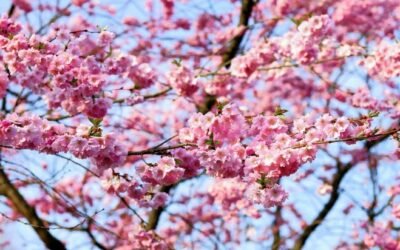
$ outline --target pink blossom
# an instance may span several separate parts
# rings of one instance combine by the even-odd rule
[[[83,5],[88,2],[90,2],[90,0],[72,0],[72,3],[77,6],[81,7]]]
[[[87,145],[87,140],[83,138],[76,137],[72,139],[71,140],[68,146],[68,151],[72,153],[75,156],[79,158],[83,158],[85,156],[84,151]]]
[[[189,96],[193,94],[197,91],[198,87],[198,79],[196,79],[193,73],[187,67],[183,66],[177,66],[179,67],[174,67],[169,73],[167,76],[169,84],[178,92],[178,94],[185,96]]]
[[[115,34],[111,32],[107,31],[101,31],[99,35],[99,40],[98,42],[100,46],[106,46],[110,45],[113,40],[115,36]]]
[[[13,0],[14,4],[23,10],[23,11],[28,12],[32,11],[33,9],[30,3],[28,2],[30,1],[24,0]]]
[[[106,114],[108,110],[111,106],[112,105],[112,101],[110,99],[104,98],[97,98],[99,99],[87,101],[85,104],[85,108],[84,110],[87,114],[89,117],[96,118],[103,118]]]

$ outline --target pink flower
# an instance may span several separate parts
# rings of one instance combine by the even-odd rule
[[[293,123],[293,131],[297,133],[304,133],[305,131],[309,126],[305,120],[306,119],[296,119]]]
[[[298,28],[299,32],[304,36],[308,38],[320,40],[320,38],[325,36],[329,34],[333,31],[333,23],[329,16],[327,15],[322,15],[318,16],[314,16],[307,20],[302,22]]]
[[[104,117],[107,113],[108,110],[111,106],[112,105],[112,101],[110,99],[106,98],[98,98],[94,100],[90,100],[86,101],[85,110],[84,110],[87,115],[92,118],[96,118],[100,119]]]
[[[18,7],[23,10],[23,11],[28,12],[32,11],[33,9],[31,5],[28,0],[13,0],[13,3]]]
[[[196,92],[198,88],[198,79],[196,79],[192,71],[188,68],[184,66],[174,66],[168,74],[167,76],[168,82],[178,93],[179,94],[185,96],[190,96]]]
[[[163,14],[165,18],[166,19],[172,18],[171,17],[174,13],[174,1],[172,0],[161,0],[161,2],[163,6]]]
[[[242,78],[251,76],[257,69],[259,65],[257,61],[257,58],[245,56],[237,56],[232,60],[230,69],[233,76]]]
[[[396,204],[398,205],[393,206],[393,208],[392,212],[393,216],[394,216],[398,219],[400,219],[400,204]]]
[[[142,199],[150,187],[150,185],[149,184],[145,184],[141,185],[137,182],[133,182],[135,183],[131,183],[129,187],[127,192],[128,192],[129,197],[139,200]]]
[[[7,18],[4,16],[3,15],[0,19],[0,35],[6,37],[10,36],[11,35],[15,35],[19,32],[20,32],[22,28],[21,25],[20,25],[16,23],[12,20]]]
[[[126,102],[127,105],[131,106],[141,103],[145,101],[145,98],[143,96],[139,95],[132,95],[128,97],[125,102]]]
[[[320,141],[325,138],[324,132],[315,128],[312,128],[308,130],[304,138],[305,143],[307,144],[311,144],[315,142]]]
[[[1,70],[0,73],[0,98],[3,98],[6,93],[7,87],[8,89],[9,80],[7,74],[4,70]]]
[[[275,147],[279,149],[283,149],[287,148],[292,144],[292,140],[290,136],[286,134],[282,133],[275,136],[275,141],[273,145]]]
[[[161,170],[162,171],[162,175],[160,180],[156,180],[158,181],[163,185],[169,185],[174,184],[180,180],[183,177],[184,173],[184,169],[181,168],[176,166],[175,161],[173,158],[165,157],[163,157],[158,164],[157,168]]]
[[[173,154],[175,159],[177,159],[178,165],[181,168],[185,170],[183,178],[188,178],[197,175],[201,168],[199,159],[191,152],[184,149],[178,149],[173,152]]]
[[[136,26],[140,24],[139,20],[134,17],[131,16],[127,16],[129,17],[126,17],[123,19],[123,23],[130,26]]]
[[[82,5],[83,5],[88,2],[90,2],[90,0],[72,0],[72,3],[77,6],[82,7]]]
[[[68,151],[72,153],[75,156],[79,158],[83,158],[85,157],[85,153],[84,150],[87,145],[87,140],[83,138],[79,137],[73,137],[68,145]]]
[[[149,87],[156,82],[156,77],[153,70],[148,63],[143,63],[139,64],[138,64],[131,67],[128,74],[129,78],[134,82],[137,87],[141,88],[145,88]]]
[[[54,150],[54,152],[67,152],[69,150],[70,138],[71,137],[65,136],[58,136],[53,142],[51,146],[52,150]]]
[[[98,39],[98,44],[101,46],[106,46],[110,45],[113,40],[115,36],[115,34],[111,32],[102,30],[100,33]]]
[[[76,129],[76,135],[79,136],[83,137],[88,136],[89,136],[90,126],[83,124],[79,124],[79,125]]]
[[[262,163],[266,166],[270,166],[276,163],[277,161],[278,156],[278,152],[272,149],[269,149],[267,150],[261,154],[260,154],[262,161]]]
[[[150,206],[153,208],[156,208],[164,206],[167,202],[169,197],[168,194],[167,194],[163,192],[157,192],[153,197],[150,202]]]
[[[225,148],[218,148],[214,151],[214,155],[213,157],[218,161],[224,162],[228,156],[229,155],[229,151],[228,153]]]
[[[97,138],[90,138],[88,141],[87,145],[85,146],[83,150],[85,157],[92,157],[98,155],[101,150],[101,146]]]
[[[338,133],[342,133],[345,132],[350,125],[350,120],[349,122],[348,118],[344,117],[339,117],[341,118],[336,119],[336,121],[334,125],[337,129],[340,132]]]
[[[280,205],[287,199],[288,195],[278,184],[274,184],[272,187],[268,188],[262,188],[259,184],[255,183],[250,185],[245,194],[247,197],[257,203],[259,203],[265,206],[266,207],[270,207],[278,205]]]
[[[325,114],[316,120],[315,126],[318,130],[323,131],[324,131],[326,127],[332,123],[333,119],[333,117],[328,114]]]
[[[179,138],[181,142],[188,143],[193,142],[195,138],[193,133],[190,128],[182,128],[179,132]]]

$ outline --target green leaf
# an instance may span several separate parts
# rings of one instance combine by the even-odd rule
[[[45,44],[41,42],[40,41],[37,47],[38,50],[41,50],[46,48],[46,44]]]
[[[215,143],[213,133],[211,133],[209,139],[208,138],[205,142],[205,144],[210,146],[212,148],[210,149],[215,149],[216,141]]]
[[[93,125],[95,127],[99,127],[102,121],[102,119],[93,118],[89,118],[89,120]]]
[[[175,59],[171,62],[174,64],[179,67],[181,67],[182,63],[182,59],[178,58],[179,59]]]
[[[264,174],[256,181],[256,182],[260,184],[262,189],[265,189],[266,187],[270,182],[266,177]]]
[[[285,114],[285,113],[289,111],[285,109],[283,109],[279,106],[275,108],[275,110],[274,115],[277,116],[281,116]]]
[[[78,80],[77,78],[73,78],[70,83],[74,86],[77,86]]]
[[[301,19],[290,18],[290,19],[297,27],[304,21]]]
[[[380,112],[378,111],[369,111],[368,116],[369,118],[373,118],[379,116]]]
[[[300,26],[301,23],[307,20],[313,16],[313,14],[312,13],[308,13],[299,18],[290,18],[290,19],[296,26],[296,27]]]
[[[219,112],[223,112],[222,111],[227,104],[229,103],[227,102],[219,102],[215,105],[217,105],[217,108]]]
[[[89,130],[89,136],[92,137],[92,136],[95,137],[101,137],[102,135],[102,129],[100,127],[96,126],[92,126]]]
[[[179,159],[175,158],[174,159],[176,165],[180,165],[183,164],[183,161]]]
[[[211,139],[207,139],[205,142],[205,144],[213,147],[215,144],[213,140]]]

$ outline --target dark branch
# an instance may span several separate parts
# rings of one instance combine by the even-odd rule
[[[16,7],[15,4],[12,4],[10,7],[9,11],[8,12],[8,16],[9,18],[12,17],[12,16],[14,13]]]
[[[324,220],[329,213],[332,209],[338,200],[340,196],[340,185],[347,172],[351,169],[351,164],[347,164],[341,167],[339,163],[338,171],[333,178],[332,183],[332,191],[328,201],[324,206],[317,216],[304,230],[295,242],[293,250],[301,250],[304,246],[306,242],[311,235]]]
[[[17,211],[26,218],[29,223],[38,235],[39,237],[48,249],[61,250],[66,249],[63,243],[52,235],[49,231],[44,222],[40,219],[35,210],[32,206],[30,206],[14,185],[10,181],[2,168],[0,168],[0,194],[6,197],[10,200]]]
[[[99,248],[99,249],[103,250],[107,250],[108,248],[103,245],[99,242],[98,242],[92,232],[91,233],[92,220],[89,220],[88,225],[88,227],[86,231],[93,244]]]
[[[138,151],[132,151],[128,152],[128,156],[137,155],[157,154],[163,154],[168,151],[171,150],[179,148],[183,148],[189,146],[196,146],[195,144],[191,144],[187,143],[188,144],[180,144],[171,146],[161,147],[156,147],[144,150]]]
[[[242,33],[233,38],[230,43],[227,49],[222,56],[222,61],[220,67],[224,67],[229,68],[232,60],[238,53],[243,39],[245,36],[246,32],[242,32]],[[252,12],[253,8],[257,1],[254,0],[242,0],[240,16],[239,20],[238,27],[242,26],[247,28]],[[216,102],[216,96],[206,94],[205,102],[197,107],[198,111],[204,114],[210,111]]]
[[[274,220],[272,229],[273,233],[273,239],[272,250],[279,250],[281,241],[280,227],[282,218],[282,206],[277,206],[275,213],[275,220]]]
[[[234,38],[233,38],[226,51],[222,57],[223,58],[222,63],[226,68],[229,68],[230,64],[230,62],[237,54],[239,50],[242,41],[246,33],[244,32]],[[251,16],[253,7],[256,3],[256,1],[252,0],[242,0],[241,11],[239,20],[238,27],[241,26],[247,27]]]
[[[154,209],[149,213],[148,220],[146,226],[146,230],[152,230],[156,229],[159,222],[159,220],[164,209],[163,207],[158,207],[160,208]],[[170,191],[174,186],[175,185],[168,185],[170,186],[165,186],[161,187],[160,192],[162,192],[169,193]]]

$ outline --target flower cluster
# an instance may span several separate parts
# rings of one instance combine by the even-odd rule
[[[2,146],[10,147],[14,149],[29,149],[52,154],[68,152],[81,159],[90,158],[101,172],[108,168],[120,166],[124,164],[127,154],[127,150],[122,144],[116,141],[115,137],[111,133],[102,137],[85,137],[74,135],[74,131],[62,125],[52,124],[46,120],[33,115],[27,115],[19,116],[15,114],[11,114],[6,116],[0,123],[0,141]]]
[[[62,107],[71,114],[83,113],[92,118],[103,118],[112,104],[112,100],[106,97],[102,97],[102,92],[108,84],[107,82],[110,76],[127,76],[134,82],[137,88],[146,88],[150,86],[156,81],[154,73],[148,64],[139,62],[134,56],[115,56],[107,49],[114,38],[114,34],[107,31],[101,31],[96,40],[80,31],[78,39],[72,34],[64,34],[61,28],[54,32],[54,36],[42,36],[34,35],[28,38],[20,32],[21,27],[12,20],[2,17],[0,21],[0,48],[5,68],[1,68],[0,79],[0,94],[4,94],[7,77],[9,81],[30,89],[36,93],[42,95],[46,98],[50,108]],[[68,41],[68,46],[63,45],[63,41]]]
[[[143,164],[144,165],[139,165],[136,169],[138,174],[140,175],[142,180],[148,183],[155,185],[159,184],[164,185],[169,185],[174,184],[179,181],[183,177],[184,173],[184,169],[177,166],[175,160],[170,157],[163,157],[157,164],[156,166],[151,166]]]
[[[275,184],[270,187],[266,188],[262,188],[262,186],[258,183],[254,183],[249,186],[245,193],[245,197],[255,202],[263,205],[266,207],[271,207],[281,205],[286,200],[288,196],[287,192],[283,190],[283,189],[280,185],[276,184]]]
[[[247,184],[237,179],[216,179],[214,183],[209,186],[209,192],[213,200],[213,203],[220,205],[224,211],[230,213],[224,216],[234,216],[235,213],[240,212],[245,214],[254,218],[259,218],[260,214],[254,205],[252,201],[256,201],[251,197],[244,197],[243,194],[250,194],[246,191],[249,187]],[[253,191],[258,192],[258,189]]]
[[[248,51],[245,55],[237,56],[232,60],[231,69],[230,69],[233,76],[240,77],[246,77],[250,76],[260,67],[272,63],[275,59],[274,55],[277,49],[277,45],[272,42],[260,42]]]
[[[168,82],[177,92],[179,94],[183,96],[190,96],[195,93],[198,89],[199,88],[198,79],[196,79],[194,73],[190,69],[186,67],[181,65],[177,66],[179,65],[173,67],[167,76]]]
[[[309,1],[306,2],[304,1],[279,0],[275,0],[268,2],[268,6],[273,12],[275,14],[279,16],[283,16],[296,14],[300,16],[309,13],[313,13],[317,14],[326,12],[328,7],[332,4],[332,0]]]
[[[108,225],[113,231],[118,232],[121,237],[121,239],[117,246],[112,248],[118,250],[141,249],[145,249],[164,250],[171,249],[171,245],[165,240],[158,235],[155,231],[149,230],[145,230],[141,227],[138,226],[136,221],[134,221],[132,216],[127,216],[125,215],[120,218],[114,219]],[[104,241],[107,242],[107,237]]]
[[[370,232],[365,236],[364,241],[364,243],[367,247],[372,248],[377,247],[381,249],[395,250],[400,249],[400,244],[396,238],[393,238],[391,234],[390,225],[386,225],[382,223],[378,223],[380,224],[375,225],[367,230]]]
[[[289,122],[281,117],[274,115],[259,115],[251,117],[247,117],[233,105],[227,105],[220,113],[195,114],[190,118],[187,128],[181,129],[179,136],[180,140],[185,143],[195,143],[198,147],[189,151],[198,157],[201,165],[206,169],[208,174],[218,177],[227,178],[235,178],[248,183],[253,191],[249,193],[252,198],[268,206],[275,205],[286,199],[286,195],[276,183],[279,178],[293,174],[301,165],[314,159],[319,145],[330,139],[346,139],[368,134],[373,132],[370,128],[370,119],[364,118],[359,120],[342,117],[338,118],[326,114],[318,118],[308,115]],[[345,140],[350,144],[355,140]],[[267,199],[269,195],[276,198]]]
[[[361,65],[367,69],[370,75],[375,77],[379,79],[388,80],[388,79],[400,76],[400,44],[390,44],[385,41],[383,41],[378,44],[373,53],[374,56],[368,57],[361,61]]]
[[[26,12],[31,12],[33,9],[31,3],[27,0],[13,0],[13,2],[17,7]]]
[[[266,42],[260,42],[256,44],[245,54],[234,58],[230,70],[233,76],[240,77],[248,77],[250,76],[261,67],[266,66],[279,59],[290,58],[297,61],[302,64],[308,64],[316,60],[321,50],[320,47],[325,38],[332,34],[333,27],[333,23],[327,15],[313,16],[300,24],[297,31],[291,31],[281,37],[275,37]],[[325,47],[329,47],[327,44]]]
[[[366,0],[364,1],[350,0],[348,1],[336,1],[332,15],[332,17],[336,24],[340,27],[337,32],[342,35],[344,35],[350,32],[359,32],[362,34],[368,33],[369,36],[376,36],[380,37],[385,35],[392,34],[397,28],[400,19],[399,15],[387,15],[387,13],[396,13],[400,7],[399,1],[393,0]],[[357,16],[357,18],[353,17]]]
[[[243,95],[243,93],[239,90],[244,86],[241,86],[242,81],[241,81],[235,77],[230,75],[231,74],[223,74],[229,72],[221,72],[221,74],[214,77],[208,81],[207,80],[204,84],[205,92],[209,94],[214,95],[220,97],[239,97]]]
[[[300,24],[298,28],[298,32],[293,34],[290,40],[290,50],[292,58],[296,59],[302,64],[308,64],[314,61],[318,58],[318,54],[320,50],[319,46],[323,40],[325,38],[332,33],[333,27],[333,23],[330,18],[326,15],[312,17],[306,21],[304,21]],[[288,35],[292,35],[289,32]]]

